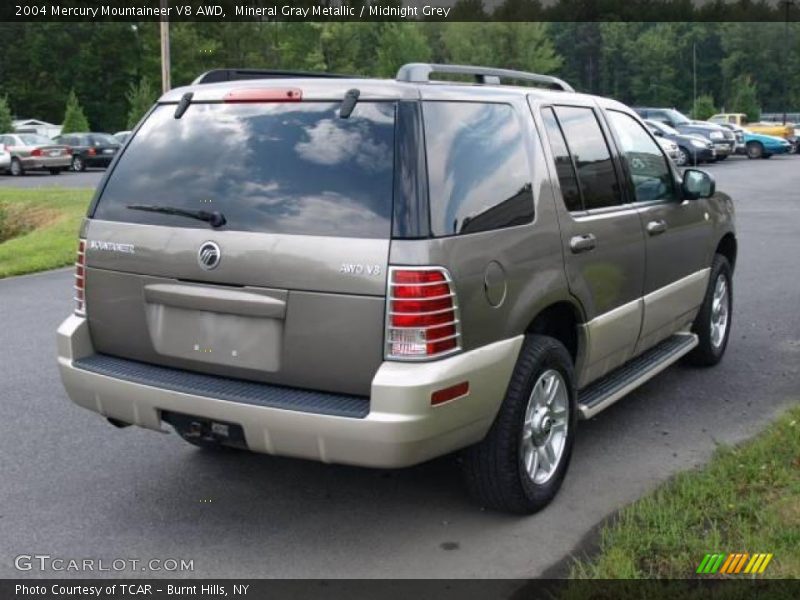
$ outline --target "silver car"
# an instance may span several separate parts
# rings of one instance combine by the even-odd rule
[[[10,154],[10,163],[8,168],[12,175],[19,176],[24,175],[26,171],[46,170],[55,176],[71,166],[72,155],[71,150],[67,145],[58,144],[49,138],[38,134],[30,133],[8,133],[0,135],[0,145],[3,145]]]
[[[6,172],[10,168],[11,160],[11,155],[6,146],[0,143],[0,172]]]
[[[75,309],[58,329],[58,365],[71,401],[117,425],[176,431],[187,442],[208,448],[233,446],[263,453],[380,468],[404,467],[460,450],[466,485],[481,505],[523,514],[540,509],[554,497],[567,471],[579,418],[591,418],[681,358],[709,367],[722,359],[731,330],[732,280],[737,251],[732,202],[703,170],[678,170],[634,111],[614,100],[576,93],[567,83],[550,76],[472,66],[409,64],[392,79],[329,78],[243,71],[215,72],[163,96],[112,165],[81,226],[75,277]],[[475,84],[436,81],[439,74],[467,75]],[[540,87],[504,85],[507,80],[523,80]]]

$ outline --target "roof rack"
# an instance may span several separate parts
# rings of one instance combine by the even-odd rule
[[[339,78],[350,77],[346,75],[318,72],[293,71],[285,70],[239,69],[214,69],[200,75],[193,83],[193,85],[231,81],[262,79],[285,78]]]
[[[410,63],[402,66],[397,72],[396,79],[400,81],[419,83],[430,82],[432,74],[438,73],[474,76],[476,83],[482,84],[499,85],[502,79],[508,79],[535,82],[551,89],[574,92],[573,88],[566,82],[556,77],[534,73],[505,69],[464,65],[453,65],[422,63]]]

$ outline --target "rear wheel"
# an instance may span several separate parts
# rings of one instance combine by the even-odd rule
[[[688,150],[682,147],[679,147],[679,151],[678,156],[675,161],[677,166],[683,166],[691,164],[692,160],[691,155]]]
[[[10,173],[14,176],[21,176],[25,174],[24,168],[18,158],[13,158],[11,162],[10,169]]]
[[[76,172],[80,172],[85,171],[86,167],[85,163],[80,156],[74,156],[72,160],[71,169]]]
[[[534,335],[526,338],[505,397],[495,421],[485,439],[464,451],[463,468],[466,484],[473,497],[484,506],[513,513],[528,514],[540,510],[550,502],[560,488],[570,460],[576,429],[576,396],[572,360],[566,348],[556,340],[546,336]]]
[[[756,159],[761,158],[764,153],[764,149],[763,145],[759,142],[749,142],[746,147],[747,149],[747,155],[749,159]]]
[[[727,346],[732,322],[732,308],[733,304],[732,287],[732,272],[730,264],[724,256],[716,254],[713,260],[709,282],[704,301],[692,327],[692,331],[698,335],[699,345],[686,357],[689,362],[698,366],[713,366],[721,360]]]

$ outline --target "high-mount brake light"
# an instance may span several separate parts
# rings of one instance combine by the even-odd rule
[[[86,261],[85,257],[86,245],[86,239],[80,239],[78,244],[77,257],[75,265],[75,283],[74,287],[75,293],[74,297],[75,303],[75,314],[82,316],[86,316],[85,305],[85,287]]]
[[[298,88],[265,88],[263,89],[246,89],[234,90],[225,95],[223,99],[224,103],[272,102],[298,102],[302,100],[302,91]]]
[[[458,307],[451,277],[445,269],[438,267],[408,268],[401,267],[390,267],[389,273],[386,326],[386,359],[421,360],[448,355],[461,350],[461,333]]]

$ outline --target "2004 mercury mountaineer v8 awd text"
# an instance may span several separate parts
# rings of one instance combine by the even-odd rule
[[[590,418],[680,358],[702,366],[720,361],[731,330],[732,276],[737,254],[732,202],[703,170],[678,171],[636,113],[616,101],[576,93],[564,81],[543,75],[483,67],[415,63],[403,66],[393,80],[357,79],[318,74],[225,69],[203,74],[193,85],[168,92],[155,105],[114,160],[96,194],[80,231],[74,313],[58,329],[59,370],[70,399],[119,426],[134,425],[160,431],[170,426],[187,441],[205,447],[235,446],[257,452],[373,467],[404,467],[459,450],[467,488],[482,505],[517,513],[537,511],[554,497],[567,471],[579,418]]]

